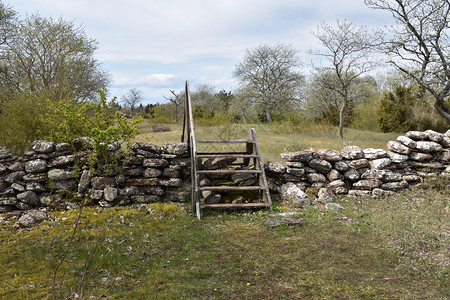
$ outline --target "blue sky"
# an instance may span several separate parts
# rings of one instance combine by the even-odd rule
[[[2,0],[24,17],[38,12],[43,16],[62,17],[83,26],[88,36],[97,40],[99,48],[95,56],[102,64],[104,69],[112,74],[113,83],[110,89],[110,95],[120,98],[131,88],[137,88],[143,91],[145,103],[165,102],[163,96],[170,96],[170,90],[178,91],[183,89],[185,80],[189,80],[191,88],[203,83],[207,83],[220,89],[231,90],[237,85],[232,76],[235,65],[240,62],[246,50],[264,44],[288,43],[298,49],[300,58],[306,63],[315,58],[307,54],[308,49],[321,47],[311,34],[321,22],[334,23],[337,18],[346,19],[360,25],[371,27],[388,25],[392,23],[392,18],[389,14],[367,8],[362,0],[189,0]]]

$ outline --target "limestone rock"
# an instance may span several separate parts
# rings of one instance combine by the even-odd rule
[[[435,142],[423,141],[418,141],[417,144],[416,149],[421,152],[433,152],[438,151],[442,149],[442,146],[439,144]]]
[[[36,225],[42,222],[48,218],[46,213],[42,211],[37,210],[33,210],[26,213],[21,216],[18,221],[20,226],[25,227],[30,227],[34,225]]]
[[[339,179],[343,179],[344,177],[340,172],[335,169],[331,169],[329,173],[327,175],[328,180],[330,181],[334,181]]]
[[[288,217],[284,217],[280,218],[279,217],[277,218],[270,218],[264,223],[268,226],[272,228],[274,228],[278,227],[282,225],[286,225],[290,226],[299,225],[303,223],[303,219],[300,219]]]
[[[48,173],[48,179],[51,180],[57,181],[59,180],[63,180],[72,179],[77,177],[77,171],[75,170],[71,170],[55,169],[51,169]]]
[[[290,161],[286,162],[286,166],[292,168],[302,168],[306,165],[304,163],[300,162],[288,162]]]
[[[107,187],[109,186],[111,187],[115,187],[116,184],[114,178],[110,177],[97,177],[97,176],[91,178],[91,184],[93,189],[96,190],[102,190]]]
[[[420,176],[414,175],[404,175],[403,177],[402,175],[402,180],[403,180],[409,183],[416,183],[421,181],[422,180]]]
[[[428,160],[433,158],[433,155],[432,155],[428,153],[412,152],[409,154],[409,158],[412,160],[419,161],[423,161]]]
[[[47,191],[46,187],[42,184],[38,182],[29,182],[27,183],[26,184],[26,190],[40,193],[43,192]]]
[[[163,169],[162,175],[163,177],[174,178],[180,177],[180,171],[175,168],[168,167],[168,168]]]
[[[287,174],[289,174],[299,177],[304,177],[306,172],[304,168],[287,168],[286,171]]]
[[[123,170],[123,174],[127,176],[142,176],[144,172],[144,169],[142,167],[138,167],[136,168],[126,168]],[[158,171],[162,172],[159,170],[158,170]]]
[[[11,157],[12,155],[11,151],[7,149],[0,149],[0,159],[6,159]]]
[[[35,206],[40,204],[40,202],[36,194],[37,193],[35,193],[31,191],[27,191],[21,193],[16,196],[19,201],[27,204],[31,206]]]
[[[140,186],[139,189],[139,193],[143,193],[146,194],[162,196],[164,194],[164,190],[161,187],[157,186]]]
[[[125,183],[126,186],[154,186],[158,184],[158,179],[156,178],[133,178],[131,179],[127,179]]]
[[[424,132],[416,131],[410,131],[405,134],[406,136],[407,137],[412,139],[416,141],[426,140],[427,136]]]
[[[388,156],[392,162],[397,163],[401,163],[407,161],[409,157],[408,155],[405,155],[397,153],[390,151],[388,151]]]
[[[357,146],[347,146],[342,149],[340,153],[344,158],[352,160],[355,159],[359,159],[364,157],[364,152]]]
[[[165,167],[169,165],[169,163],[166,159],[150,158],[145,158],[143,161],[143,166],[146,167],[157,168],[161,168]]]
[[[14,182],[21,181],[26,173],[23,171],[16,171],[18,172],[13,172],[4,177],[4,181],[9,184],[12,184]]]
[[[372,190],[372,196],[376,198],[383,198],[389,196],[390,196],[394,193],[391,191],[389,191],[378,188],[374,188],[376,189]]]
[[[65,155],[67,156],[62,156],[56,157],[50,160],[48,164],[48,167],[52,168],[53,167],[62,166],[70,164],[74,162],[74,156],[72,155]]]
[[[344,209],[344,207],[343,207],[339,204],[331,202],[325,204],[325,209],[329,210],[333,210],[336,211]]]
[[[212,170],[221,169],[227,167],[237,159],[235,158],[218,157],[216,158],[210,158],[203,162],[202,167],[207,170]]]
[[[348,193],[349,196],[362,197],[371,195],[371,191],[369,190],[349,190]]]
[[[16,198],[14,197],[0,197],[0,206],[15,206],[17,203],[18,202]]]
[[[438,156],[438,158],[437,156],[438,161],[446,163],[450,162],[450,151],[448,150],[441,152]]]
[[[323,174],[317,173],[310,173],[308,174],[307,175],[307,180],[312,183],[324,183],[326,182],[326,178]]]
[[[131,187],[126,187],[122,189],[119,190],[119,195],[124,196],[133,196],[138,194],[139,192],[139,188],[135,186],[129,186]]]
[[[244,182],[249,179],[253,179],[256,177],[252,174],[246,173],[236,173],[231,176],[231,180],[237,185],[238,185]]]
[[[387,144],[387,148],[392,151],[396,153],[401,154],[408,155],[411,151],[411,149],[401,143],[394,141],[389,141]],[[417,144],[416,145],[417,147]]]
[[[76,185],[74,180],[72,179],[68,179],[70,180],[60,180],[49,182],[48,185],[49,189],[59,192],[65,192],[72,191],[75,187]]]
[[[187,143],[180,143],[168,142],[170,143],[166,143],[162,146],[162,150],[164,153],[177,155],[181,155],[188,151],[188,147]]]
[[[80,178],[77,191],[80,193],[84,193],[89,186],[91,181],[91,174],[89,170],[83,170],[83,171]]]
[[[30,147],[32,150],[38,153],[48,154],[49,153],[53,152],[55,149],[55,144],[51,142],[38,140],[32,143]]]
[[[264,169],[269,172],[276,174],[280,174],[285,173],[286,169],[286,166],[278,162],[266,162],[264,165]]]
[[[450,137],[444,136],[443,140],[440,143],[443,147],[449,149],[450,147]]]
[[[151,178],[158,177],[162,175],[162,171],[160,169],[154,168],[146,168],[143,173],[143,176],[146,178]]]
[[[42,159],[35,159],[37,160],[32,160],[25,162],[25,171],[28,173],[38,173],[45,172],[47,169],[47,161]]]
[[[354,169],[348,169],[344,174],[345,178],[353,182],[355,182],[359,180],[360,179],[360,175],[358,171]]]
[[[327,203],[335,201],[336,198],[333,192],[329,189],[325,188],[321,188],[318,193],[318,201],[322,203]]]
[[[288,182],[288,183],[282,185],[281,188],[281,195],[283,199],[283,200],[292,201],[300,199],[304,199],[308,198],[307,194],[299,187],[293,183],[292,182]]]
[[[443,134],[445,135],[443,136],[450,137],[450,129],[448,130]]]
[[[0,164],[0,174],[6,171],[8,169],[2,164]]]
[[[152,152],[154,153],[161,154],[163,150],[161,147],[153,143],[145,143],[147,144],[143,144],[141,148],[146,151]],[[179,151],[181,151],[181,148],[179,148]],[[176,146],[172,148],[177,148]],[[185,146],[180,146],[183,147]],[[178,150],[173,150],[176,151]],[[169,148],[168,146],[167,148]],[[186,145],[187,147],[187,144]],[[184,151],[183,152],[184,154]]]
[[[215,204],[220,202],[222,198],[220,194],[211,192],[212,191],[204,191],[202,194],[204,198],[205,203],[208,204]]]
[[[329,162],[334,162],[342,160],[342,156],[339,151],[330,149],[319,149],[317,152],[318,156],[323,160],[325,160]]]
[[[282,153],[280,154],[283,159],[290,162],[294,161],[299,162],[308,162],[318,156],[316,152],[311,150],[304,150],[295,152]]]
[[[321,173],[327,173],[331,170],[332,166],[328,161],[317,158],[310,160],[308,163],[310,167],[320,172]]]
[[[351,168],[356,169],[360,169],[368,166],[369,165],[369,161],[368,160],[363,158],[364,159],[359,159],[347,161],[348,166]]]
[[[353,186],[355,189],[366,190],[372,190],[375,188],[379,187],[382,183],[383,182],[377,179],[364,179],[366,180],[361,180],[357,182],[354,183]]]
[[[397,141],[401,143],[409,148],[413,148],[412,149],[416,148],[417,144],[414,140],[406,136],[399,136],[398,138],[397,136]]]
[[[167,180],[158,180],[157,182],[159,186],[170,187],[180,187],[182,184],[182,180],[179,178],[171,178]]]
[[[24,164],[21,162],[17,161],[7,166],[7,169],[12,172],[20,171],[24,171]],[[0,173],[2,172],[1,169],[1,163],[0,166]]]
[[[432,141],[437,143],[441,142],[444,136],[444,135],[438,132],[431,130],[427,130],[423,133],[426,134],[427,138]]]
[[[105,201],[111,202],[115,200],[119,196],[119,192],[117,188],[111,187],[105,187],[103,191]]]
[[[375,179],[382,180],[384,175],[386,172],[386,170],[376,169],[371,169],[373,170],[369,170],[362,174],[361,177],[363,179]]]
[[[404,189],[408,187],[408,183],[406,181],[402,180],[402,181],[395,182],[391,182],[385,183],[380,186],[381,189],[385,190],[394,191]]]
[[[373,169],[383,169],[389,166],[391,163],[392,162],[390,158],[379,158],[381,159],[377,159],[370,161],[370,164]]]
[[[66,152],[72,150],[71,145],[68,143],[59,143],[55,145],[55,150],[59,152]]]
[[[328,185],[328,187],[333,188],[331,189],[335,189],[341,187],[345,187],[345,182],[342,180],[333,180],[335,181],[331,181]]]
[[[373,160],[375,159],[379,159],[387,157],[387,153],[386,151],[382,149],[367,148],[363,150],[364,156],[367,159]]]
[[[338,170],[339,171],[344,172],[349,169],[349,167],[347,163],[343,161],[338,161],[334,163],[334,169]]]
[[[383,174],[383,181],[388,182],[394,182],[401,181],[402,179],[402,175],[399,173],[395,173],[389,170],[385,170],[387,171]]]
[[[17,183],[13,183],[11,186],[11,188],[18,192],[23,192],[25,191],[25,187],[22,185]]]

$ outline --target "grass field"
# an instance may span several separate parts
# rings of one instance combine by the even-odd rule
[[[332,149],[341,150],[344,146],[357,145],[362,148],[386,148],[386,143],[390,140],[395,140],[400,133],[379,133],[349,129],[345,129],[345,135],[343,140],[337,138],[337,128],[319,125],[313,125],[307,128],[303,128],[286,124],[273,124],[269,125],[261,124],[228,124],[220,126],[195,126],[196,139],[243,139],[247,137],[249,128],[255,128],[258,140],[264,161],[281,161],[280,153],[285,152],[302,150],[311,148],[322,149]],[[161,145],[166,142],[177,142],[181,141],[182,126],[177,124],[170,124],[172,131],[166,132],[151,132],[153,124],[145,119],[140,128],[140,134],[134,139],[140,141],[151,142]]]
[[[302,209],[291,209],[283,203],[276,203],[273,211],[205,211],[205,220],[199,221],[189,210],[189,204],[165,203],[106,209],[95,207],[51,212],[49,220],[32,229],[22,229],[15,225],[17,219],[9,215],[0,216],[0,299],[100,299],[103,295],[108,299],[448,299],[450,295],[449,278],[450,254],[449,181],[430,179],[419,189],[413,189],[385,199],[358,198],[343,198],[338,201],[345,209],[337,212],[325,210],[321,205]],[[278,160],[277,155],[285,149],[310,148],[338,148],[349,143],[367,147],[383,147],[393,136],[353,131],[346,132],[349,139],[345,142],[326,136],[326,129],[316,134],[289,132],[275,126],[256,125],[256,129],[265,158]],[[173,125],[173,131],[164,133],[149,133],[149,124],[143,124],[138,139],[159,144],[169,141],[178,141],[181,129]],[[276,212],[294,211],[294,217],[303,219],[303,224],[295,227],[283,226],[273,229],[264,224]],[[208,127],[198,128],[199,136],[210,137],[216,131]],[[249,126],[242,126],[237,133],[245,136]]]

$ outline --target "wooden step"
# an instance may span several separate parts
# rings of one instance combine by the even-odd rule
[[[236,155],[247,155],[252,154],[252,153],[240,151],[240,152],[229,151],[223,152],[215,152],[211,151],[205,152],[197,151],[196,156],[201,155],[229,155],[227,154]]]
[[[214,170],[200,170],[196,173],[201,174],[260,174],[263,172],[260,170],[227,170],[218,169]]]
[[[240,191],[259,190],[263,190],[266,188],[263,186],[204,186],[206,187],[201,187],[200,186],[199,191]]]
[[[252,144],[256,142],[253,140],[198,140],[195,142],[200,143],[250,143]]]
[[[199,154],[195,157],[200,158],[258,158],[258,155],[250,154]]]
[[[200,207],[203,208],[265,208],[270,207],[270,204],[266,203],[222,203],[218,203],[216,204],[200,204]]]

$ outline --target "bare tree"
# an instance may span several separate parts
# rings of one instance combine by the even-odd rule
[[[131,88],[128,92],[127,94],[122,96],[122,101],[126,107],[130,108],[131,113],[131,117],[133,117],[134,113],[135,110],[137,105],[142,102],[143,98],[142,93],[142,91],[136,88]]]
[[[450,123],[450,108],[446,99],[450,94],[450,66],[449,62],[450,56],[449,24],[450,0],[365,0],[366,5],[371,8],[389,11],[398,25],[390,28],[392,38],[384,41],[381,50],[389,55],[389,61],[396,69],[401,71],[431,93],[434,99],[433,105],[437,112]]]
[[[281,44],[273,46],[265,45],[261,45],[251,50],[247,50],[242,62],[237,65],[233,75],[240,81],[241,88],[245,89],[249,96],[248,99],[262,108],[266,113],[266,122],[272,123],[272,112],[276,110],[283,110],[301,99],[301,88],[305,78],[300,74],[299,69],[301,64],[296,51],[291,45]]]
[[[171,90],[170,91],[172,95],[171,97],[167,97],[163,96],[166,100],[170,101],[174,106],[174,111],[175,123],[179,122],[178,121],[178,116],[180,111],[184,104],[184,93],[175,93],[175,91]]]
[[[313,35],[318,38],[326,50],[320,50],[310,51],[314,54],[324,57],[329,65],[325,66],[316,66],[316,72],[323,74],[335,74],[335,76],[328,76],[328,79],[321,83],[323,87],[339,94],[341,98],[339,117],[339,138],[343,139],[344,118],[344,114],[347,107],[351,89],[360,76],[374,69],[376,65],[370,54],[373,47],[372,36],[365,27],[359,27],[348,21],[344,20],[343,21],[337,20],[336,27],[323,23]]]
[[[16,12],[11,8],[5,5],[4,3],[0,2],[0,45],[5,44],[13,35],[13,29],[14,23],[16,20]]]

